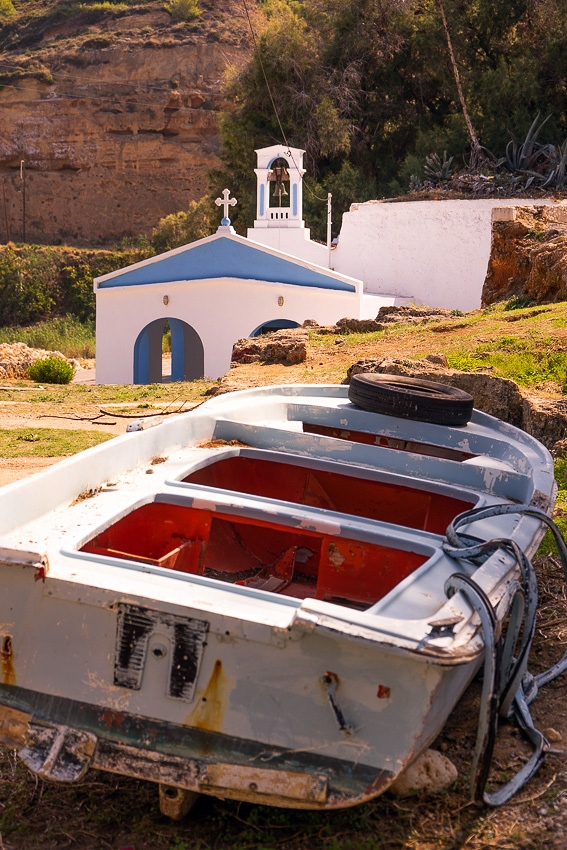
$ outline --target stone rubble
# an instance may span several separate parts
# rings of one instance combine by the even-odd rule
[[[232,358],[232,363],[248,363],[260,361],[267,363],[282,363],[289,365],[304,362],[307,357],[307,351],[308,331],[301,328],[279,330],[256,337],[240,339],[233,347]]]
[[[61,352],[32,348],[21,342],[0,344],[0,379],[15,379],[28,378],[27,370],[31,364],[40,359],[50,356],[57,356],[66,360],[77,367],[77,361],[71,359],[65,358]]]

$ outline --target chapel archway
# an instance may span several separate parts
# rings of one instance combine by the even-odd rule
[[[269,332],[282,329],[296,328],[300,326],[298,322],[292,320],[282,319],[275,319],[263,323],[259,325],[250,333],[250,337],[256,337]]]
[[[194,380],[204,377],[204,347],[199,335],[192,326],[179,319],[169,317],[156,320],[145,326],[136,339],[133,355],[133,384],[145,384]],[[171,336],[171,377],[164,374],[162,350],[164,331],[167,320]]]

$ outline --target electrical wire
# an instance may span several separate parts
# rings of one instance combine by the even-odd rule
[[[245,10],[254,46],[266,85],[267,89],[281,134],[287,149],[286,154],[291,158],[296,169],[299,173],[299,168],[294,158],[284,130],[281,122],[265,69],[250,16],[246,0],[242,0]],[[314,198],[328,204],[328,198],[321,198],[315,194],[304,179],[304,175],[299,175],[303,184]]]

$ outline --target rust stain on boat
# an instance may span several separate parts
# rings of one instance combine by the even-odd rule
[[[5,635],[2,639],[0,651],[0,657],[2,669],[2,684],[15,685],[16,683],[16,676],[13,664],[13,652],[12,639],[10,635]]]
[[[201,698],[195,708],[187,718],[186,724],[198,729],[210,731],[221,731],[223,724],[227,701],[229,686],[229,680],[223,670],[222,662],[219,658],[215,663],[209,681]]]
[[[125,713],[117,712],[106,708],[99,716],[100,721],[106,726],[108,730],[120,728],[126,717]]]

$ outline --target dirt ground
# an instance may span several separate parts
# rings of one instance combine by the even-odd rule
[[[246,850],[373,850],[378,847],[405,850],[483,850],[487,848],[543,850],[567,850],[567,674],[546,687],[532,706],[535,723],[553,740],[552,751],[536,776],[511,802],[495,810],[470,804],[466,780],[474,746],[480,687],[475,681],[449,720],[435,746],[455,763],[460,776],[455,786],[435,796],[398,798],[388,794],[371,804],[344,814],[321,813],[309,816],[203,798],[180,824],[172,823],[158,812],[156,785],[102,774],[91,776],[77,789],[71,790],[35,781],[7,749],[0,753],[0,850],[63,849],[79,850],[201,850]],[[274,383],[317,382],[337,383],[344,379],[346,367],[361,357],[379,356],[418,357],[433,349],[419,329],[402,346],[399,338],[354,346],[341,337],[323,352],[311,348],[306,362],[291,366],[247,364],[233,368],[225,380],[235,389]],[[567,648],[567,600],[561,567],[554,557],[548,556],[537,563],[541,595],[538,626],[530,667],[536,673],[557,660]],[[76,413],[59,404],[6,402],[0,397],[0,428],[36,427],[93,428],[92,422],[73,419]],[[504,781],[528,759],[530,750],[514,723],[502,720],[491,777],[497,783]],[[37,472],[59,459],[55,458],[0,459],[0,485]],[[439,351],[446,350],[465,329],[456,327],[436,335]],[[129,420],[117,418],[113,424],[96,426],[114,435],[124,433]],[[93,372],[83,371],[74,380],[95,385]],[[84,407],[85,415],[95,414],[96,404]]]

